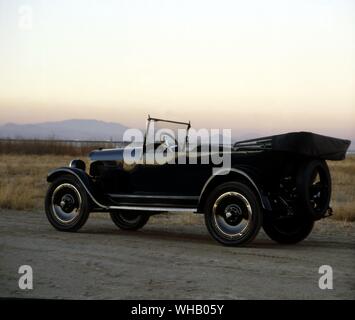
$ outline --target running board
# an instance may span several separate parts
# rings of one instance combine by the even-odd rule
[[[199,197],[200,196],[196,196],[182,195],[181,196],[175,195],[162,195],[142,194],[110,194],[109,192],[108,196],[112,198],[123,198],[142,199],[156,199],[161,200],[159,199],[170,200],[194,200],[198,201]]]
[[[170,195],[134,194],[107,194],[107,195],[111,201],[108,205],[112,207],[116,206],[121,208],[128,209],[132,207],[137,208],[144,208],[140,210],[149,210],[149,208],[158,208],[150,211],[156,211],[167,210],[174,211],[170,209],[170,208],[183,210],[183,209],[190,210],[197,208],[198,200],[198,196],[182,196]]]
[[[117,205],[119,206],[108,206],[107,209],[110,210],[127,210],[142,211],[146,211],[165,212],[196,212],[198,208],[191,208],[163,207],[148,207],[150,206],[145,207],[141,206],[127,206],[121,205],[123,206]]]

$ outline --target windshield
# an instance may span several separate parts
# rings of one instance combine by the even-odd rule
[[[148,117],[148,121],[146,135],[146,144],[150,144],[152,143],[156,144],[165,143],[171,146],[179,147],[180,150],[184,150],[186,146],[188,133],[190,126],[190,122],[183,122],[153,118]]]

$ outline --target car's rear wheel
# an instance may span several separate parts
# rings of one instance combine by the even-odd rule
[[[314,225],[314,221],[310,215],[300,214],[296,214],[292,216],[284,216],[278,217],[274,216],[270,213],[266,213],[264,217],[263,222],[263,228],[266,234],[273,240],[281,244],[294,244],[299,242],[303,240],[310,234],[312,230]]]
[[[245,184],[237,182],[227,182],[218,186],[208,197],[205,208],[205,222],[208,230],[214,239],[223,244],[233,246],[245,244],[253,240],[259,231],[262,224],[262,214],[259,202],[254,191]]]
[[[116,211],[110,212],[110,216],[115,225],[121,229],[126,230],[133,230],[131,231],[137,230],[143,227],[148,221],[150,216],[148,214],[140,212],[141,211],[134,211],[126,210],[128,211],[121,210],[120,211]]]
[[[53,227],[61,231],[77,231],[84,225],[88,218],[90,211],[89,199],[85,190],[75,177],[68,175],[63,175],[54,180],[49,187],[45,199],[45,210],[47,218]]]

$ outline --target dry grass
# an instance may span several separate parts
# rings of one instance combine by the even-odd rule
[[[52,139],[46,140],[40,140],[36,139],[30,140],[14,140],[0,139],[0,153],[5,155],[9,154],[28,155],[62,155],[81,156],[85,156],[91,151],[100,147],[105,148],[111,148],[115,147],[115,143],[111,142],[78,142],[72,141],[72,142],[56,140]]]
[[[67,165],[73,157],[66,155],[61,156],[55,155],[22,155],[0,154],[0,208],[7,209],[29,210],[43,208],[43,200],[47,187],[46,176],[49,171],[57,167]],[[345,161],[335,162],[329,162],[331,172],[333,181],[333,187],[332,204],[334,212],[334,219],[346,221],[355,221],[355,156],[349,156]]]
[[[48,171],[57,167],[67,165],[72,158],[71,156],[34,155],[0,155],[0,208],[24,210],[24,209],[28,210],[43,207],[43,200],[47,185],[46,178]]]
[[[329,161],[328,164],[329,165],[332,178],[332,200],[331,205],[333,208],[334,214],[334,218],[339,219],[337,220],[355,221],[355,156],[348,156],[345,161],[333,162]]]

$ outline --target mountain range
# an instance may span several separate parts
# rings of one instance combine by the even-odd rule
[[[46,139],[69,140],[105,140],[122,141],[124,132],[128,127],[116,122],[107,122],[95,120],[75,119],[61,121],[37,123],[31,124],[25,124],[7,123],[3,125],[0,125],[0,138],[23,139]],[[258,135],[256,134],[242,134],[238,139],[249,139]],[[220,141],[222,141],[222,136],[218,134]],[[233,142],[235,139],[231,138]]]
[[[78,119],[70,119],[70,120],[25,124],[7,123],[0,126],[0,138],[27,139],[41,139],[76,140],[105,140],[122,141],[124,132],[128,127],[122,124],[115,122],[108,122],[96,120]],[[248,132],[250,133],[239,132],[237,137],[233,136],[231,141],[239,141],[252,138],[260,137],[260,134]],[[354,150],[355,140],[354,138],[350,138],[352,141],[352,145],[350,146],[350,150]]]
[[[111,140],[118,141],[122,140],[123,134],[127,127],[119,123],[99,121],[97,120],[72,119],[68,120],[53,122],[47,122],[31,124],[23,124],[7,123],[1,126],[0,127],[0,138],[46,139],[50,138],[52,139],[75,140]]]

